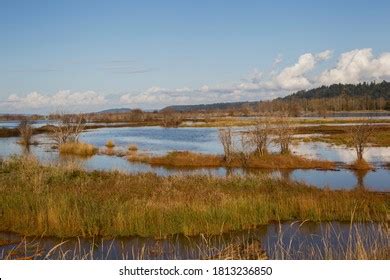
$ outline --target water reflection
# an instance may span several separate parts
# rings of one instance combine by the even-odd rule
[[[105,155],[98,155],[88,158],[81,158],[69,156],[60,158],[57,151],[52,149],[52,143],[46,135],[35,135],[32,140],[40,145],[29,146],[29,150],[17,144],[18,137],[0,138],[0,157],[7,157],[13,154],[31,154],[45,164],[75,164],[87,170],[117,170],[128,173],[153,172],[163,176],[178,174],[198,174],[224,176],[235,174],[244,175],[250,173],[262,173],[268,176],[302,182],[322,188],[328,187],[332,189],[350,189],[358,187],[378,191],[390,191],[390,170],[379,168],[385,162],[390,162],[390,148],[369,148],[365,156],[370,161],[378,167],[376,171],[356,172],[349,170],[332,171],[318,170],[257,170],[234,168],[177,168],[153,167],[147,164],[129,162],[124,158]],[[167,129],[158,127],[142,127],[140,128],[105,128],[88,131],[82,134],[81,140],[102,148],[108,139],[113,139],[116,144],[116,149],[126,150],[129,144],[136,144],[141,152],[147,152],[155,154],[163,154],[172,150],[187,150],[195,152],[222,154],[222,148],[219,143],[217,128],[171,128]],[[354,150],[319,142],[303,142],[293,146],[293,152],[311,158],[326,159],[334,161],[349,162],[355,159]]]
[[[202,259],[214,256],[231,244],[245,244],[250,245],[257,241],[271,259],[321,259],[332,251],[332,259],[345,259],[347,252],[354,251],[355,242],[359,240],[363,247],[369,249],[374,246],[388,246],[385,229],[376,224],[366,223],[340,223],[336,222],[328,223],[312,223],[286,222],[279,224],[269,224],[247,231],[235,231],[215,236],[199,236],[189,237],[182,235],[177,235],[162,239],[135,237],[112,239],[97,238],[93,239],[81,238],[62,239],[54,238],[27,238],[25,243],[18,249],[22,238],[16,234],[0,232],[0,240],[6,240],[5,245],[0,246],[0,259],[4,258],[11,252],[18,257],[23,257],[39,252],[34,258],[65,259],[158,259]],[[62,244],[48,254],[50,250],[60,243]]]

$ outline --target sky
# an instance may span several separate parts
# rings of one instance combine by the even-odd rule
[[[94,111],[110,108],[129,108],[158,109],[168,105],[265,100],[287,95],[296,91],[334,83],[357,83],[365,81],[390,80],[390,1],[337,0],[317,1],[252,1],[248,0],[232,1],[168,1],[112,1],[0,0],[0,113],[41,113]]]

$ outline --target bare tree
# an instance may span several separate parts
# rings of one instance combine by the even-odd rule
[[[247,133],[242,133],[241,136],[241,150],[239,154],[242,162],[243,166],[247,166],[253,152],[253,143],[251,138],[249,134]]]
[[[161,116],[162,126],[167,127],[176,127],[180,125],[183,119],[182,118],[180,113],[176,112],[172,109],[168,108],[169,109],[164,109],[164,110],[160,112]]]
[[[230,128],[222,128],[220,129],[219,130],[219,138],[224,150],[224,160],[228,163],[230,163],[233,157],[234,152],[233,143],[233,136],[232,129]]]
[[[21,139],[19,143],[23,145],[28,146],[31,144],[31,140],[33,133],[33,129],[29,122],[26,120],[22,120],[19,125],[18,128],[18,129]]]
[[[270,132],[270,123],[269,119],[264,119],[263,121],[259,120],[257,120],[255,125],[249,132],[250,141],[255,148],[255,153],[260,156],[262,156],[268,153],[267,148],[268,140]]]
[[[81,133],[85,127],[85,120],[83,114],[68,115],[62,114],[59,117],[59,121],[58,125],[51,126],[51,138],[55,141],[57,145],[60,145],[69,142],[77,142],[79,137]]]
[[[295,129],[291,120],[287,117],[282,116],[284,117],[279,117],[275,119],[275,126],[274,130],[276,135],[276,139],[275,141],[280,147],[280,151],[282,154],[286,154],[290,153],[290,146],[295,130]]]
[[[359,161],[363,160],[363,155],[373,133],[373,127],[371,123],[370,124],[368,120],[363,120],[362,123],[350,126],[350,141],[351,145],[355,148],[358,162]]]

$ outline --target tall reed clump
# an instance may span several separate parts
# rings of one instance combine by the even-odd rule
[[[110,149],[115,147],[115,144],[113,140],[108,140],[105,145],[107,148],[111,148]]]
[[[59,147],[60,154],[67,155],[90,156],[96,154],[98,149],[94,146],[91,144],[86,143],[82,142],[68,142],[61,144]]]
[[[152,173],[128,175],[117,172],[88,172],[77,169],[65,168],[53,166],[45,167],[38,165],[36,161],[24,158],[14,158],[1,163],[0,174],[0,231],[12,231],[27,235],[80,236],[130,236],[135,235],[164,237],[178,232],[186,235],[205,234],[213,234],[233,230],[247,229],[276,220],[350,221],[352,211],[356,222],[370,221],[385,222],[389,220],[390,195],[363,191],[334,191],[317,189],[298,183],[256,175],[243,177],[239,176],[219,177],[203,176],[199,175],[162,177]]]

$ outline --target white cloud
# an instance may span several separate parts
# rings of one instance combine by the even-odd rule
[[[268,73],[255,69],[244,79],[239,80],[235,83],[218,85],[204,85],[198,88],[184,87],[171,89],[154,86],[140,92],[129,92],[119,97],[106,99],[104,96],[93,91],[78,92],[60,91],[53,95],[47,95],[33,92],[24,96],[10,95],[7,100],[0,102],[0,107],[3,111],[15,109],[44,108],[50,112],[58,108],[81,108],[88,109],[101,107],[105,105],[116,106],[128,105],[129,107],[158,108],[174,104],[192,104],[224,102],[264,100],[283,96],[298,90],[313,88],[324,84],[341,83],[355,83],[390,78],[390,53],[383,53],[375,57],[370,49],[358,49],[343,53],[339,57],[336,65],[324,70],[327,65],[321,64],[322,61],[329,60],[332,56],[332,51],[328,50],[317,53],[306,53],[300,56],[296,62],[281,69],[273,69]],[[281,56],[278,56],[274,62],[281,63]]]
[[[327,60],[331,58],[333,52],[330,50],[326,50],[324,51],[319,53],[315,56],[320,60]]]
[[[357,83],[365,81],[380,80],[385,79],[390,77],[390,53],[384,53],[375,58],[370,48],[365,49],[357,49],[341,54],[336,67],[325,71],[319,76],[318,83],[327,85],[335,83]]]
[[[53,109],[58,108],[69,109],[69,106],[82,107],[102,105],[108,103],[104,96],[97,93],[93,91],[77,92],[72,92],[68,90],[63,90],[59,91],[53,95],[47,95],[41,94],[37,92],[32,92],[24,96],[20,96],[15,94],[9,96],[7,100],[0,103],[2,107],[17,109],[23,109],[30,108],[34,109],[45,108]]]

